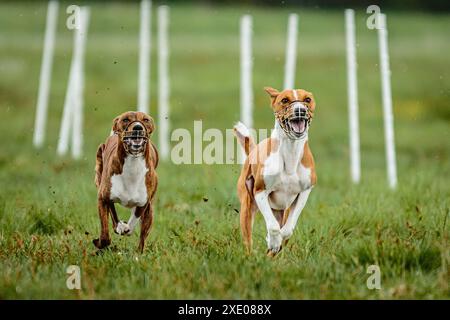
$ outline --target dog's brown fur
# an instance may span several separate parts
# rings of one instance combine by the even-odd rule
[[[117,216],[114,203],[110,200],[111,184],[111,177],[122,173],[126,152],[119,135],[126,127],[125,118],[129,121],[141,121],[149,134],[154,130],[153,119],[144,113],[131,111],[122,114],[114,119],[112,129],[114,134],[108,137],[105,143],[100,145],[97,152],[95,171],[95,181],[98,191],[98,209],[101,225],[101,231],[100,238],[93,241],[97,248],[102,249],[110,245],[111,239],[109,234],[108,213],[112,214],[111,215],[114,230],[119,220]],[[158,181],[156,171],[159,159],[157,150],[153,143],[149,140],[146,145],[144,154],[147,170],[145,182],[147,190],[147,203],[142,207],[137,207],[135,213],[136,217],[141,217],[141,230],[139,246],[139,250],[143,252],[145,241],[149,233],[153,220],[153,212],[152,203],[157,187]]]

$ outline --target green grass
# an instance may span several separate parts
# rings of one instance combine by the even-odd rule
[[[175,165],[163,162],[158,169],[160,180],[155,207],[155,222],[143,256],[136,253],[138,234],[126,238],[113,235],[113,249],[97,256],[91,241],[99,232],[94,181],[95,148],[107,137],[113,116],[136,106],[139,13],[137,4],[94,4],[92,8],[86,60],[85,139],[84,158],[79,161],[57,157],[55,151],[71,57],[72,35],[64,26],[64,11],[61,7],[45,148],[32,149],[32,133],[41,59],[46,3],[0,4],[0,135],[3,140],[0,151],[0,298],[66,298],[222,299],[385,298],[449,298],[449,242],[450,70],[449,15],[388,12],[388,20],[399,178],[399,188],[394,192],[387,189],[384,149],[377,34],[365,27],[365,9],[357,8],[357,25],[362,165],[362,183],[352,187],[349,176],[344,17],[341,11],[300,10],[299,52],[297,82],[299,86],[314,92],[318,103],[316,117],[310,132],[310,143],[317,162],[318,184],[312,193],[291,241],[275,260],[265,257],[265,225],[259,214],[255,223],[253,256],[245,255],[241,242],[235,185],[240,165]],[[270,128],[274,122],[262,86],[282,86],[287,9],[239,7],[172,6],[170,27],[171,123],[173,127],[193,129],[193,120],[203,120],[203,128],[230,128],[239,117],[239,55],[238,18],[247,11],[254,15],[254,51],[255,127]],[[71,291],[66,288],[66,267],[73,264],[80,265],[82,274],[82,291]],[[381,290],[368,290],[366,269],[372,263],[381,267]],[[151,113],[157,119],[156,53],[153,45],[152,66]],[[125,220],[130,213],[120,207],[119,215]]]

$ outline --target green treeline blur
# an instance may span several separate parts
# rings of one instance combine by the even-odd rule
[[[213,5],[256,6],[279,7],[305,7],[319,9],[340,9],[345,8],[364,9],[371,5],[378,5],[382,10],[413,11],[427,11],[437,13],[446,13],[450,12],[450,0],[151,0],[156,4],[197,4],[215,6]],[[95,2],[100,3],[125,2],[140,2],[140,0],[77,0],[77,4],[83,4]],[[0,3],[16,3],[20,2],[24,3],[31,2],[46,2],[49,0],[0,0]],[[59,0],[63,3],[71,3],[74,1],[66,0]]]
[[[286,7],[296,6],[311,7],[320,9],[335,8],[344,8],[348,7],[357,8],[365,8],[371,5],[377,5],[384,9],[415,11],[429,11],[450,12],[450,0],[386,0],[382,1],[372,0],[166,0],[168,1],[161,1],[167,3],[196,3],[214,5],[214,4],[229,5],[250,5],[273,6],[288,6]]]
[[[166,3],[184,3],[189,2],[194,3],[215,4],[238,5],[249,5],[282,6],[296,6],[311,7],[319,9],[336,8],[344,8],[348,7],[357,8],[366,8],[369,6],[374,4],[379,6],[383,9],[387,9],[421,11],[435,11],[446,12],[450,11],[450,0],[387,0],[383,1],[369,0],[170,0]]]

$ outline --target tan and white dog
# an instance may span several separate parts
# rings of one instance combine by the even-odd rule
[[[315,100],[311,93],[300,89],[279,91],[266,86],[265,91],[270,95],[272,108],[275,115],[275,127],[270,137],[255,145],[248,129],[240,122],[234,128],[235,134],[247,155],[237,185],[239,198],[241,203],[240,218],[241,230],[244,242],[250,253],[252,245],[252,229],[254,217],[257,209],[262,213],[267,227],[267,234],[268,256],[275,256],[292,235],[298,219],[317,180],[313,157],[308,144],[308,131],[315,108]]]
[[[130,111],[122,114],[114,119],[111,135],[107,139],[105,143],[100,145],[97,152],[95,171],[95,181],[98,191],[98,210],[101,226],[100,238],[92,241],[97,248],[102,249],[110,245],[111,241],[109,230],[108,215],[111,214],[114,231],[121,235],[130,235],[140,220],[141,228],[139,250],[143,252],[145,242],[153,222],[153,216],[152,201],[157,188],[157,175],[155,170],[158,164],[158,153],[156,148],[150,140],[150,135],[154,129],[154,123],[152,118],[143,112],[134,112]],[[119,203],[124,206],[131,209],[131,215],[128,222],[119,221],[114,203]]]

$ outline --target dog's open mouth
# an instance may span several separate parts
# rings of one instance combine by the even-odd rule
[[[300,139],[305,136],[308,129],[310,123],[311,117],[308,111],[308,108],[304,106],[300,106],[293,104],[288,107],[275,112],[275,116],[280,126],[287,136],[291,139]]]
[[[127,152],[136,155],[143,153],[145,149],[146,141],[147,143],[147,138],[145,135],[144,131],[140,130],[136,131],[125,132],[123,138],[123,142],[125,145]]]
[[[293,133],[298,136],[302,135],[305,131],[307,126],[307,122],[305,118],[297,117],[295,118],[291,118],[289,121],[289,125]]]

